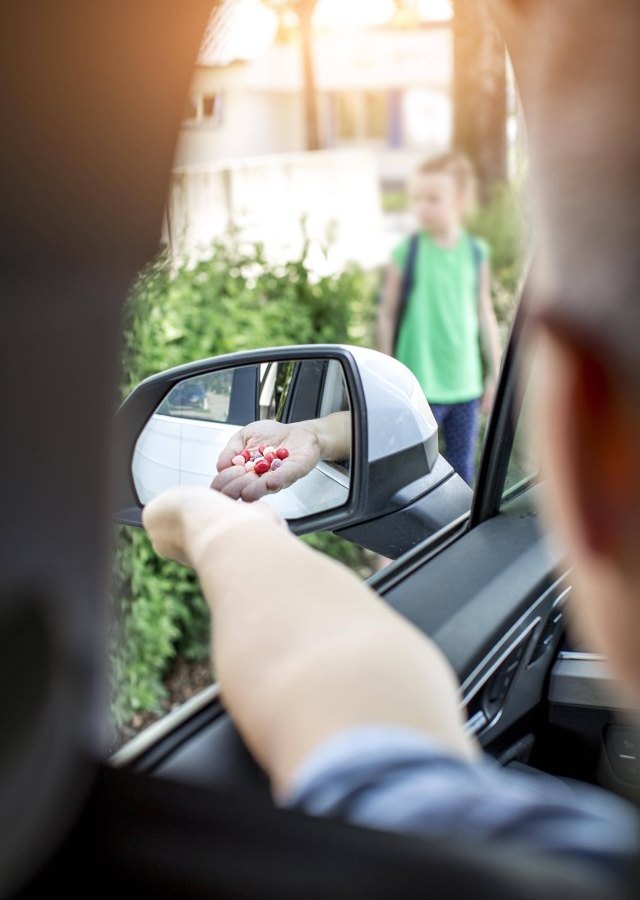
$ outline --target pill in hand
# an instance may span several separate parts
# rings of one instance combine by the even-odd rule
[[[282,464],[283,460],[289,456],[289,451],[283,447],[276,448],[270,445],[261,444],[258,449],[254,449],[250,450],[246,448],[233,458],[232,463],[235,465],[242,466],[245,472],[254,472],[259,477],[269,471],[276,471]]]

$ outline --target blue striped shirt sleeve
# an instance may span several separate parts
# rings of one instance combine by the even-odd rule
[[[311,754],[298,770],[283,805],[315,815],[338,817],[357,825],[429,837],[456,837],[466,840],[497,839],[532,850],[572,858],[597,868],[603,874],[625,876],[640,847],[637,813],[632,805],[603,789],[550,776],[502,768],[487,754],[474,763],[462,760],[431,739],[416,731],[393,726],[375,725],[349,729],[329,738]]]

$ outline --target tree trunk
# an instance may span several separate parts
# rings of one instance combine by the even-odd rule
[[[320,149],[320,142],[318,122],[317,95],[313,54],[313,42],[312,17],[317,0],[300,0],[297,6],[300,28],[303,74],[305,122],[306,128],[307,149],[311,151]]]
[[[453,142],[455,147],[470,157],[477,171],[481,203],[488,200],[496,182],[507,180],[506,93],[506,60],[504,43],[488,14],[483,0],[453,0],[454,63],[453,96],[454,115]]]

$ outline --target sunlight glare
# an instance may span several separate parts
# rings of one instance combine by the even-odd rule
[[[372,25],[385,23],[392,17],[395,7],[394,0],[319,0],[314,16],[314,26],[319,27],[355,27],[365,25]]]
[[[393,18],[396,8],[395,0],[319,0],[314,15],[314,24],[318,27],[339,28],[378,25],[387,23]],[[434,21],[449,21],[452,17],[452,9],[451,0],[417,0],[417,11],[420,19]]]
[[[451,0],[419,0],[418,5],[419,16],[424,19],[428,19],[434,21],[448,21],[452,19],[453,15]]]
[[[238,58],[254,58],[262,54],[270,47],[274,40],[278,29],[278,19],[274,11],[267,8],[258,0],[237,0],[237,6],[234,11],[237,18],[234,23],[234,28],[225,47],[226,55],[231,59]]]

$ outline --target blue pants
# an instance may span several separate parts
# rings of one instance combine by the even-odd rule
[[[474,463],[478,424],[479,398],[466,402],[447,404],[440,404],[430,403],[430,407],[441,431],[444,435],[444,456],[458,474],[472,487],[474,478]]]

